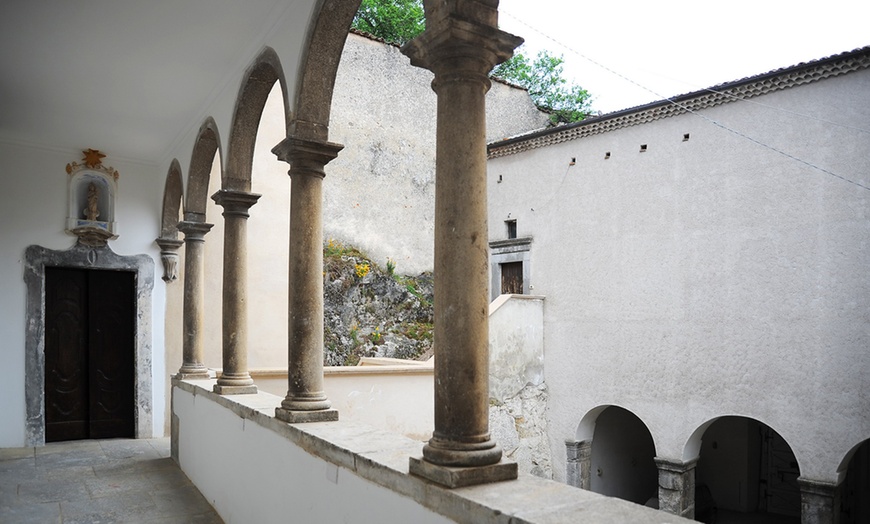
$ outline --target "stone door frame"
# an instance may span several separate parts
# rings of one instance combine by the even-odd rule
[[[52,250],[36,245],[29,246],[25,251],[25,264],[24,277],[26,288],[25,382],[26,421],[25,426],[25,445],[31,447],[45,445],[45,409],[44,402],[45,390],[45,267],[61,267],[104,270],[120,270],[134,272],[136,289],[134,309],[136,316],[134,339],[134,401],[136,406],[134,410],[135,438],[149,438],[153,436],[152,393],[152,291],[154,280],[154,260],[148,255],[123,256],[116,254],[108,246],[92,247],[78,243],[70,249],[63,251]]]

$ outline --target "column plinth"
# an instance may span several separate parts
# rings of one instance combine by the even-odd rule
[[[659,509],[663,511],[690,519],[694,519],[695,511],[695,468],[697,464],[697,458],[686,462],[655,457],[654,461],[659,471],[658,491]]]
[[[285,398],[276,410],[276,418],[292,423],[338,420],[338,411],[330,408],[331,404],[323,389],[323,277],[322,182],[325,175],[325,165],[337,156],[343,145],[328,142],[288,137],[271,150],[279,159],[290,164],[291,189],[288,281],[289,285],[288,306],[288,390]]]
[[[223,369],[214,387],[214,392],[224,395],[257,393],[257,389],[248,371],[247,362],[247,345],[248,341],[247,322],[247,238],[246,221],[249,216],[248,211],[257,201],[261,195],[235,190],[221,189],[212,196],[213,200],[225,209],[222,214],[225,220],[223,268],[223,306],[222,357]]]
[[[208,369],[204,365],[204,265],[204,237],[212,228],[214,224],[192,221],[183,221],[178,224],[178,230],[184,234],[185,254],[184,294],[183,299],[183,363],[176,376],[180,379],[209,379]]]
[[[414,65],[434,72],[432,87],[437,95],[436,180],[435,213],[435,333],[435,432],[423,449],[423,459],[411,458],[410,472],[450,487],[512,479],[517,477],[517,464],[502,460],[502,450],[489,435],[488,338],[489,277],[486,176],[485,96],[490,84],[487,74],[498,63],[508,58],[522,39],[498,30],[496,10],[484,2],[467,1],[435,6],[427,3],[427,27],[425,32],[402,49]]]

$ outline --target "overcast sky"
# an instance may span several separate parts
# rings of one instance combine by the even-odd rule
[[[591,2],[580,0],[501,0],[499,22],[502,29],[525,38],[532,57],[541,47],[565,56],[565,73],[594,95],[593,109],[604,112],[614,111],[846,51],[870,44],[870,0],[828,0],[812,2],[804,0],[735,0],[720,2],[679,0],[637,1],[616,0]],[[611,69],[654,92],[643,89],[590,62],[580,54]],[[541,32],[569,48],[562,47],[536,31]]]

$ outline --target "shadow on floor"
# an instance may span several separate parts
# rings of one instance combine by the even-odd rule
[[[144,440],[115,439],[74,441],[48,444],[44,447],[0,449],[0,523],[102,523],[180,523],[223,524],[215,511],[169,456],[169,438]]]

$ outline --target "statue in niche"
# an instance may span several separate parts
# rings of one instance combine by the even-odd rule
[[[96,221],[100,214],[98,207],[99,191],[96,185],[92,182],[88,185],[87,200],[87,206],[83,211],[87,221]]]

